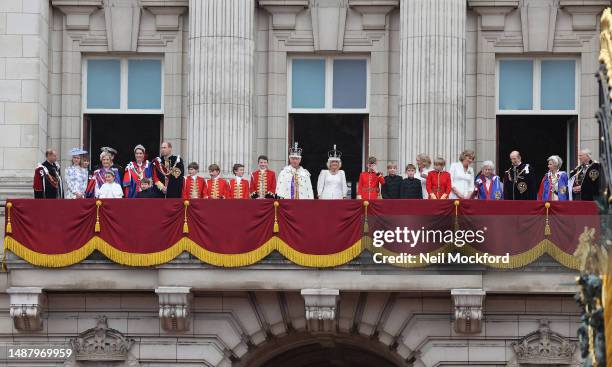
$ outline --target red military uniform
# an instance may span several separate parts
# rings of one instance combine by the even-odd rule
[[[207,197],[210,199],[223,199],[229,197],[229,185],[226,180],[218,177],[213,179],[206,179],[207,189]]]
[[[378,174],[373,172],[362,172],[359,177],[357,195],[361,197],[361,199],[367,200],[378,199],[380,191],[379,185],[385,184],[384,178],[380,172]]]
[[[246,179],[241,179],[239,184],[237,184],[237,180],[238,179],[234,178],[230,180],[229,188],[229,192],[228,199],[248,199],[250,194],[249,187],[249,181]]]
[[[204,178],[199,176],[186,176],[184,182],[184,186],[182,191],[182,195],[183,199],[198,199],[207,198],[207,187],[206,182]]]
[[[265,170],[258,169],[257,171],[251,173],[250,188],[250,193],[252,197],[263,198],[273,196],[276,191],[276,179],[275,172],[267,169]]]
[[[428,173],[426,184],[428,194],[429,194],[430,199],[432,194],[438,199],[444,198],[444,199],[448,198],[451,191],[451,177],[448,171],[439,171],[433,170]]]

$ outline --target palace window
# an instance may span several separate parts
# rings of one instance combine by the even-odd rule
[[[305,57],[297,56],[289,60],[288,75],[289,86],[288,90],[289,112],[294,113],[368,113],[369,77],[369,60],[362,57]]]
[[[497,61],[497,114],[577,114],[578,106],[578,97],[577,78],[579,74],[577,58],[504,58]]]
[[[163,93],[162,62],[161,58],[155,58],[138,56],[131,58],[91,57],[85,59],[83,65],[83,109],[85,113],[152,113],[159,114],[163,113]]]

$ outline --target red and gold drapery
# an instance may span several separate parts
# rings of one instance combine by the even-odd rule
[[[252,200],[168,200],[151,199],[127,200],[123,199],[93,200],[41,200],[17,199],[7,201],[5,248],[32,264],[45,267],[62,267],[78,263],[97,250],[116,263],[132,266],[148,266],[166,263],[185,251],[206,263],[227,268],[255,264],[275,250],[296,264],[312,267],[330,267],[342,265],[354,259],[364,251],[379,251],[372,244],[372,232],[396,227],[453,229],[486,228],[486,241],[480,245],[468,244],[459,248],[447,243],[422,244],[413,248],[391,244],[379,249],[386,254],[455,251],[470,254],[487,252],[494,255],[510,253],[510,263],[489,266],[508,268],[523,267],[546,253],[568,268],[578,269],[578,262],[572,255],[578,243],[578,237],[585,227],[598,228],[597,206],[591,202],[555,202],[517,201],[383,200],[367,202],[352,200],[327,201],[319,200],[292,201]],[[428,264],[411,264],[403,266],[424,266]]]

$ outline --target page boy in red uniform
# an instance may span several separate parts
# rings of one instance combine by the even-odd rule
[[[371,200],[379,198],[380,190],[380,185],[384,184],[385,182],[384,178],[381,172],[378,171],[376,165],[377,161],[375,157],[369,157],[368,160],[367,171],[361,173],[359,177],[357,193],[357,199]]]
[[[229,193],[228,198],[233,199],[248,199],[250,195],[249,186],[249,181],[244,177],[244,165],[238,163],[233,166],[232,170],[235,176],[235,177],[230,180],[229,189]]]
[[[427,178],[426,185],[428,194],[430,199],[447,199],[451,191],[451,178],[450,173],[444,170],[445,164],[445,160],[439,157],[434,160],[434,170],[429,172]]]

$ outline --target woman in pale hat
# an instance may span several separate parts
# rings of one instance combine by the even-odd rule
[[[336,145],[334,145],[334,149],[328,152],[327,170],[321,170],[320,174],[318,178],[317,187],[318,199],[345,199],[347,196],[348,187],[346,181],[346,177],[344,171],[340,169],[342,164],[341,159],[342,153],[336,149]]]
[[[66,184],[65,199],[73,199],[84,198],[84,194],[86,189],[88,178],[88,173],[87,169],[83,167],[83,155],[88,152],[79,148],[72,148],[69,153],[71,156],[71,164],[66,171]]]
[[[146,150],[143,145],[139,144],[134,149],[134,154],[135,160],[128,163],[125,169],[123,179],[124,197],[128,198],[132,198],[136,197],[137,193],[141,191],[141,182],[143,178],[152,178],[153,173],[152,166],[149,161],[145,159]]]

